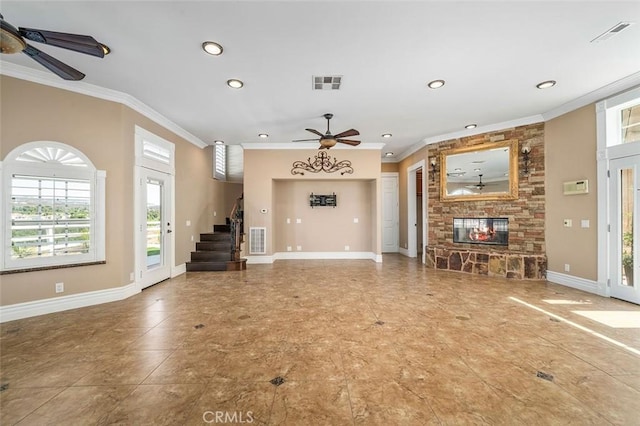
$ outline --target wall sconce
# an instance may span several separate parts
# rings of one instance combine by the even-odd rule
[[[431,163],[431,178],[432,182],[435,182],[435,174],[437,173],[436,164],[436,159],[434,156],[431,160],[430,165]]]
[[[521,150],[521,151],[523,155],[524,168],[523,172],[524,176],[529,174],[529,164],[530,160],[529,156],[531,151],[531,147],[528,145],[524,145]]]

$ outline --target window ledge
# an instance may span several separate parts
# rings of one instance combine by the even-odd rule
[[[23,269],[8,270],[0,271],[0,275],[5,275],[19,273],[41,271],[58,269],[69,268],[80,267],[93,265],[106,264],[106,261],[97,261],[91,262],[72,264],[62,265],[56,265],[39,267],[21,268]]]

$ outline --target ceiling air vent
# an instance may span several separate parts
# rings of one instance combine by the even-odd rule
[[[339,90],[340,88],[342,76],[313,76],[313,90]]]
[[[601,42],[606,40],[610,38],[619,33],[633,24],[632,22],[620,22],[614,26],[590,41],[593,42]]]

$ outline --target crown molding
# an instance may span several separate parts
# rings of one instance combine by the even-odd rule
[[[452,132],[435,136],[424,138],[420,142],[415,144],[400,154],[395,162],[401,161],[428,145],[464,137],[468,137],[481,134],[532,124],[545,121],[544,120],[543,116],[539,114],[512,120],[496,123],[477,127],[473,129],[465,129],[460,131]]]
[[[624,91],[640,86],[640,71],[609,84],[593,91],[542,114],[545,122],[590,104],[600,101]]]
[[[294,143],[296,144],[288,143],[242,143],[241,146],[247,150],[311,150],[309,149],[318,150],[318,142],[311,142],[309,143]],[[385,145],[384,143],[364,143],[357,146],[341,145],[337,145],[331,148],[331,150],[382,150]]]
[[[158,112],[131,95],[121,92],[80,81],[68,81],[61,79],[50,72],[46,72],[26,67],[3,61],[0,61],[0,74],[32,82],[97,98],[122,104],[132,109],[141,114],[196,146],[202,148],[209,146],[199,138],[184,129]]]

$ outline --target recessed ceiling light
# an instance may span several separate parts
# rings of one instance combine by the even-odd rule
[[[469,124],[465,126],[465,129],[473,129],[477,127],[477,124]]]
[[[383,155],[385,155],[385,157],[390,157],[394,155],[394,153],[392,152],[387,152]]]
[[[436,89],[441,87],[444,86],[445,82],[445,81],[440,79],[438,80],[434,80],[428,83],[428,87],[432,89]]]
[[[232,88],[237,89],[242,88],[244,84],[241,80],[237,79],[230,79],[228,80],[227,81],[227,85]]]
[[[261,138],[268,138],[268,134],[265,133],[261,133],[257,135]]]
[[[554,80],[546,80],[548,81],[544,81],[536,85],[537,88],[540,89],[546,89],[552,87],[556,85],[556,81]]]
[[[222,54],[223,50],[222,46],[220,44],[210,41],[205,41],[202,45],[203,50],[207,53],[211,55],[218,56]]]
[[[390,133],[387,133],[380,135],[384,138],[388,138],[392,137],[392,134]]]
[[[220,140],[216,140],[215,139],[214,144],[221,145],[225,144],[224,143],[224,141]]]

